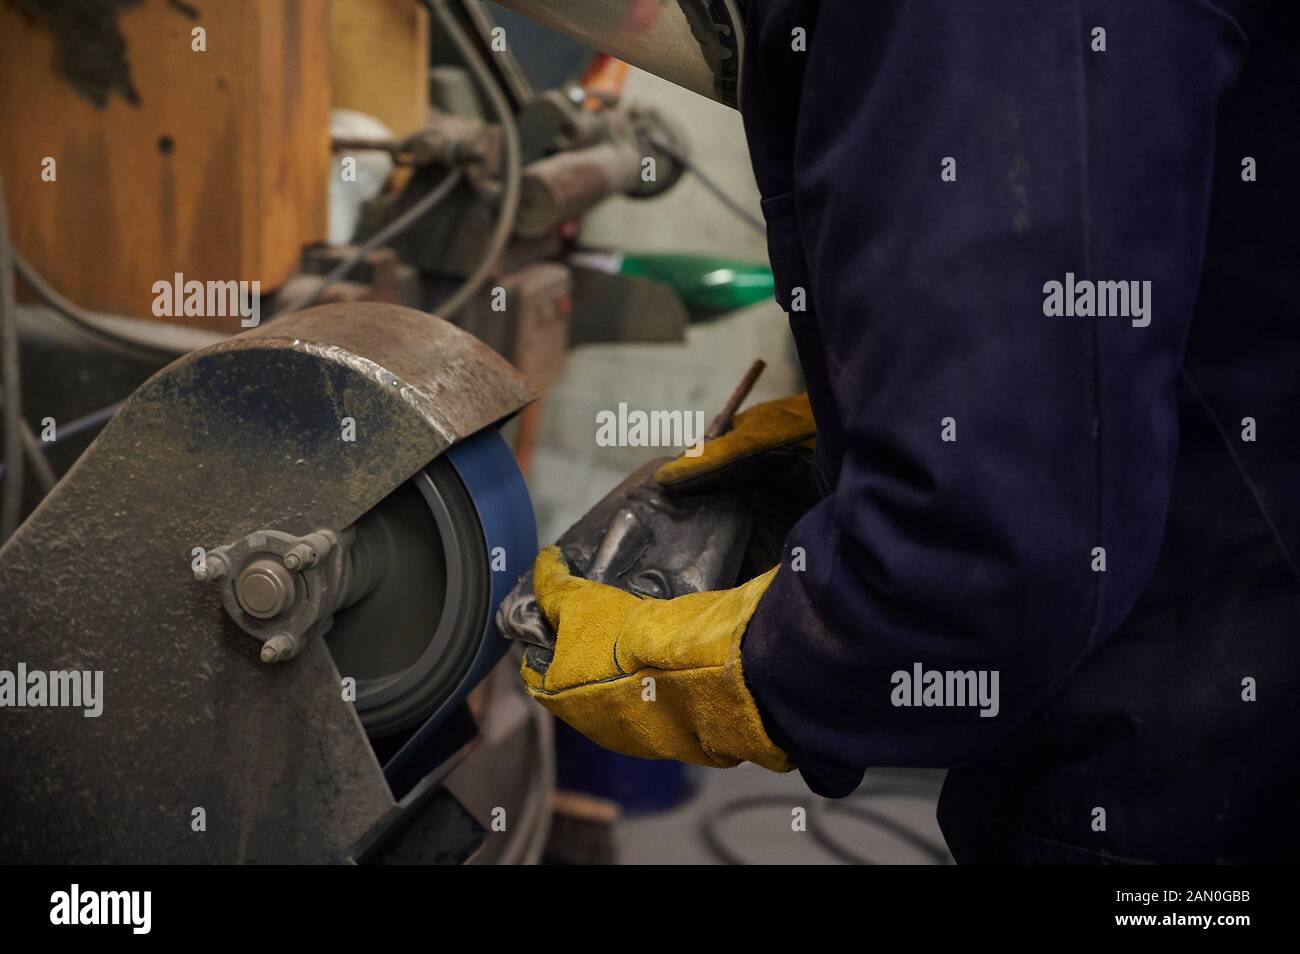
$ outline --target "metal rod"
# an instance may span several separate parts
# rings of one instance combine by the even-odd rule
[[[734,390],[720,413],[715,417],[706,430],[704,436],[704,440],[712,440],[727,432],[730,428],[735,415],[741,405],[747,398],[766,366],[765,360],[757,359],[750,367]]]

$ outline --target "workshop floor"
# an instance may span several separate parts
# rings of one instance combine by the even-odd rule
[[[695,798],[676,810],[622,819],[615,828],[618,859],[621,864],[712,864],[729,860],[760,864],[823,864],[855,860],[880,864],[924,864],[951,863],[935,818],[935,806],[944,773],[937,771],[882,770],[873,772],[861,790],[849,799],[832,803],[811,794],[797,775],[777,775],[747,763],[729,771],[699,770],[701,786]],[[808,822],[805,830],[795,830],[795,809],[804,808]],[[721,851],[710,848],[709,829]]]

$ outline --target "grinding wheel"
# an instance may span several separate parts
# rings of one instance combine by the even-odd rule
[[[492,622],[497,604],[536,555],[536,528],[527,489],[509,448],[495,431],[486,431],[450,448],[356,523],[357,539],[353,546],[358,572],[373,574],[376,580],[356,603],[339,611],[326,640],[341,675],[356,679],[356,709],[367,734],[376,739],[414,730],[426,734],[488,672],[508,646]]]

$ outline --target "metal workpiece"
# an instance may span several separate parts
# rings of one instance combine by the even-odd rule
[[[700,492],[676,493],[658,483],[654,475],[667,458],[647,462],[618,485],[556,540],[571,570],[583,578],[611,585],[644,598],[669,599],[691,593],[735,587],[755,534],[762,539],[765,520],[754,520],[751,495],[739,488],[722,486]],[[523,574],[498,606],[496,620],[500,633],[526,645],[527,661],[542,673],[548,667],[557,637],[537,602],[531,568]],[[765,361],[755,360],[705,431],[704,440],[713,440],[731,430],[736,415],[766,367]]]
[[[669,599],[690,593],[729,588],[737,584],[752,526],[744,496],[732,491],[678,495],[664,489],[653,477],[666,458],[647,463],[623,481],[556,541],[574,574],[648,598]],[[497,609],[497,624],[503,636],[527,644],[528,662],[542,672],[548,667],[556,636],[537,603],[531,569],[522,576]]]
[[[220,547],[269,529],[300,542],[325,529],[340,535],[453,445],[514,414],[534,396],[520,376],[484,344],[436,317],[397,306],[369,303],[318,306],[183,356],[145,382],[0,552],[0,655],[35,669],[103,672],[103,710],[95,719],[74,708],[40,708],[5,716],[0,746],[7,782],[0,790],[0,862],[341,862],[356,858],[397,815],[397,806],[355,709],[340,690],[341,678],[324,639],[306,639],[289,665],[263,665],[258,644],[234,621],[219,589],[240,584],[247,620],[300,600],[304,572],[289,570],[293,593],[278,570],[294,546],[238,564],[207,563],[212,583],[197,582],[191,569],[195,548]],[[192,826],[199,807],[207,818],[204,831]]]

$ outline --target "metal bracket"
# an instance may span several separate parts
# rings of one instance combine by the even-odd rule
[[[354,533],[322,530],[301,537],[273,530],[259,530],[234,542],[208,551],[198,569],[193,571],[195,579],[218,586],[226,611],[241,629],[263,642],[260,657],[264,663],[285,661],[297,655],[307,639],[324,635],[332,625],[334,613],[352,597],[353,602],[362,595],[349,592],[354,575],[350,547]]]

